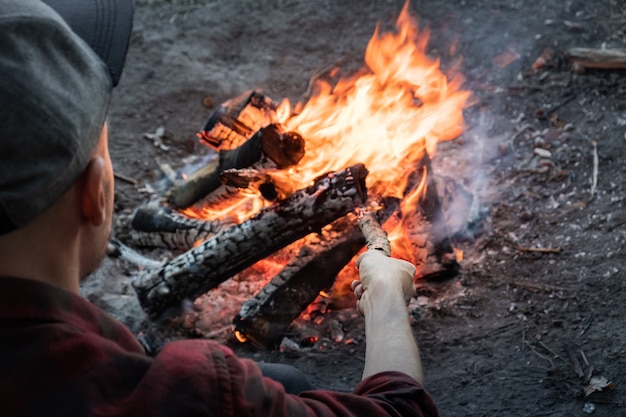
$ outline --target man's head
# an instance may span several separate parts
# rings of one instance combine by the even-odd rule
[[[112,80],[107,66],[87,43],[72,31],[61,17],[51,8],[37,0],[0,0],[0,83],[0,234],[23,226],[53,204],[70,186],[86,166],[98,140],[106,117],[112,88]],[[104,14],[102,5],[129,4],[129,1],[49,0],[53,6],[60,7],[66,12],[74,10],[74,20],[90,21],[87,17]],[[118,77],[121,70],[119,52],[111,53],[112,48],[103,47],[101,39],[95,35],[108,31],[101,29],[115,19],[90,28],[95,34],[90,36],[83,30],[85,37],[114,61],[110,67],[116,66],[113,75]],[[108,39],[120,43],[120,39]]]
[[[86,239],[90,236],[99,241],[93,243],[99,247],[110,229],[112,205],[112,171],[107,146],[107,127],[105,123],[113,84],[119,77],[128,44],[132,14],[132,0],[30,0],[0,0],[0,132],[0,244],[10,236],[28,235],[24,230],[54,213],[61,214],[56,225],[68,225],[72,215],[86,227],[81,233],[82,244],[90,244]],[[49,3],[67,15],[69,21],[82,28],[82,38],[75,33],[61,16],[45,3]],[[119,12],[123,14],[124,26],[114,15]],[[55,226],[55,219],[48,219],[51,226]],[[86,266],[80,266],[82,275],[85,271]],[[92,261],[81,259],[84,265]],[[125,32],[120,38],[118,30]]]

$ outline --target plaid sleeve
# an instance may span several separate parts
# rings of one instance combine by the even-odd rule
[[[145,404],[135,410],[127,410],[132,414],[163,416],[184,415],[239,417],[253,416],[294,417],[314,416],[337,417],[376,416],[400,416],[433,417],[439,416],[437,409],[430,397],[416,381],[406,375],[392,372],[377,374],[361,382],[352,394],[320,390],[304,392],[299,396],[286,394],[281,384],[263,377],[258,367],[250,360],[237,358],[230,349],[212,342],[199,340],[170,343],[156,358],[136,390],[137,404]],[[151,413],[146,414],[145,403],[150,403]]]

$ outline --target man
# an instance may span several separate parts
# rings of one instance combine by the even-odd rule
[[[155,358],[147,357],[129,330],[78,296],[79,280],[94,270],[105,252],[113,211],[113,173],[107,145],[109,135],[106,117],[113,81],[111,71],[85,42],[73,32],[56,12],[38,0],[0,0],[0,416],[315,416],[438,416],[435,405],[421,386],[422,374],[419,353],[407,320],[406,303],[413,293],[414,266],[406,262],[389,258],[375,251],[364,253],[357,262],[361,280],[353,283],[358,308],[365,318],[367,343],[363,380],[351,394],[313,389],[296,395],[287,394],[281,384],[263,376],[256,363],[238,358],[227,348],[210,341],[199,340],[175,342],[165,347]],[[116,19],[97,19],[92,31],[112,31]],[[104,43],[104,51],[126,51],[110,44],[119,41],[110,35]],[[123,0],[99,0],[95,3],[108,7]]]

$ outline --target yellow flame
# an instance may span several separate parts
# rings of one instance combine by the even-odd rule
[[[278,171],[272,174],[277,183],[289,184],[292,189],[307,187],[316,177],[358,163],[364,163],[368,170],[367,184],[370,195],[402,198],[401,210],[403,220],[395,223],[389,232],[393,254],[410,260],[411,245],[406,240],[406,222],[411,222],[426,190],[427,176],[426,167],[422,173],[421,183],[407,196],[409,176],[421,162],[425,151],[432,157],[439,142],[453,139],[463,132],[463,111],[472,93],[462,89],[463,77],[452,71],[448,74],[441,72],[439,60],[428,56],[427,50],[430,34],[428,30],[420,30],[416,19],[410,15],[407,2],[397,20],[394,31],[385,32],[378,25],[365,51],[365,68],[353,75],[335,82],[319,79],[314,83],[315,94],[305,103],[298,103],[294,106],[285,98],[277,108],[277,117],[285,130],[299,132],[306,141],[305,155],[298,165],[287,172]],[[211,218],[235,217],[242,222],[266,204],[258,197],[243,196],[239,202],[212,212],[188,213],[196,217]]]
[[[355,163],[364,163],[370,172],[367,185],[374,193],[401,198],[411,166],[422,157],[424,150],[432,155],[438,142],[455,138],[462,132],[462,111],[470,95],[468,91],[461,90],[462,77],[454,76],[450,80],[439,70],[439,61],[428,57],[425,50],[429,39],[429,31],[419,33],[417,22],[409,15],[407,2],[397,21],[395,33],[383,33],[377,28],[366,49],[367,73],[341,80],[334,85],[324,81],[317,81],[317,94],[309,100],[299,113],[284,121],[286,129],[300,132],[306,140],[306,154],[292,177],[298,179],[303,186],[325,172],[341,169]],[[292,107],[284,100],[279,109],[281,117],[288,113],[285,106]]]

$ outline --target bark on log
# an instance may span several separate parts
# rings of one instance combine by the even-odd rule
[[[344,170],[331,173],[317,179],[314,185],[299,191],[290,197],[262,211],[254,217],[243,223],[232,227],[205,241],[200,245],[175,258],[156,270],[140,272],[132,282],[143,309],[152,317],[156,317],[169,308],[179,308],[184,299],[194,299],[247,267],[312,232],[318,231],[326,225],[350,212],[366,198],[365,178],[368,172],[361,163]]]
[[[365,245],[366,240],[359,226],[357,216],[349,215],[334,222],[318,236],[312,236],[293,259],[253,298],[245,302],[233,322],[234,330],[239,340],[246,340],[261,348],[271,348],[277,346],[285,335],[291,322],[298,317],[307,306],[313,302],[321,291],[331,289],[337,275],[344,267]],[[371,217],[372,221],[383,222],[398,208],[398,200],[389,199],[384,209]]]
[[[189,179],[182,183],[171,188],[166,194],[164,198],[171,207],[178,208],[187,208],[217,189],[222,183],[221,175],[224,170],[246,168],[262,160],[263,155],[269,157],[278,168],[285,168],[297,164],[304,155],[304,141],[300,135],[292,132],[283,133],[278,126],[272,124],[261,129],[251,138],[235,149],[229,150],[223,150],[219,152],[219,157],[191,175]]]
[[[130,246],[149,247],[158,247],[181,250],[187,250],[191,248],[197,243],[207,239],[235,224],[234,219],[208,220],[193,219],[183,215],[169,208],[161,207],[144,206],[139,208],[128,218],[122,217],[118,220],[120,224],[116,237]]]
[[[357,223],[366,241],[366,246],[368,250],[378,250],[383,252],[387,256],[391,256],[391,249],[387,234],[381,227],[380,220],[375,217],[374,212],[366,211],[359,214],[359,217]]]
[[[571,60],[575,70],[579,71],[583,68],[610,69],[626,69],[626,49],[604,49],[582,48],[571,48],[566,51],[566,54]]]
[[[378,225],[391,217],[393,221],[403,221],[399,216],[391,216],[400,203],[395,200],[388,200],[381,211],[375,214],[368,212],[358,220],[348,221],[345,217],[332,223],[330,230],[303,246],[298,255],[252,299],[244,303],[240,312],[233,321],[234,329],[239,340],[246,340],[261,348],[272,348],[278,345],[287,332],[289,326],[322,291],[330,288],[340,270],[356,255],[366,242],[367,237],[368,249],[379,249],[386,253],[390,252],[386,234]],[[409,228],[407,239],[412,253],[412,261],[418,267],[417,284],[421,278],[450,278],[458,272],[458,264],[447,233],[447,229],[430,162],[430,156],[426,155],[417,167],[407,193],[423,181],[428,185],[425,193],[409,219],[404,219],[404,225]]]

